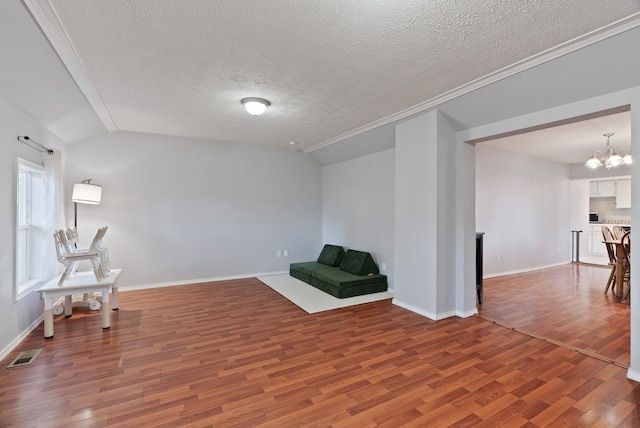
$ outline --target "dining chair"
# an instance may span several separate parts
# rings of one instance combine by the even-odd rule
[[[630,237],[631,231],[625,233],[622,237],[621,241],[624,257],[625,270],[624,275],[624,283],[628,285],[625,290],[623,295],[622,302],[626,302],[630,294],[631,283],[630,280],[630,271],[631,273],[630,264],[630,255],[631,247]]]
[[[612,229],[612,232],[616,240],[621,240],[623,236],[626,232],[623,227],[618,225],[614,225]]]
[[[617,261],[615,248],[613,244],[605,244],[607,251],[609,259],[609,266],[611,266],[611,272],[609,277],[607,281],[604,293],[606,294],[611,286],[613,291],[614,287],[610,285],[615,284],[616,280],[616,271]],[[606,226],[602,226],[601,229],[604,241],[611,241],[615,239],[611,230]]]
[[[96,281],[100,282],[108,276],[110,269],[107,248],[102,245],[102,240],[106,232],[107,226],[99,228],[90,246],[86,248],[77,246],[77,233],[67,229],[56,230],[53,235],[55,241],[57,260],[66,267],[58,282],[59,287],[74,273],[77,266],[81,261],[86,260],[90,262],[93,268]]]

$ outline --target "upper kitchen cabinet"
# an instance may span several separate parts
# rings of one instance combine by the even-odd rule
[[[615,190],[614,181],[590,181],[590,197],[615,197]]]
[[[617,188],[616,191],[616,208],[631,208],[631,179],[626,179],[624,180],[617,180],[616,183]]]

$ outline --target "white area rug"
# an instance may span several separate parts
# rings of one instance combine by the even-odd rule
[[[393,298],[393,293],[389,292],[382,292],[365,295],[339,299],[286,274],[284,275],[275,275],[258,277],[259,280],[310,314],[355,305]]]

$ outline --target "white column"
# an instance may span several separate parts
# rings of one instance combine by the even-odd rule
[[[451,126],[440,112],[434,110],[399,124],[396,128],[396,195],[395,228],[395,268],[394,303],[433,319],[441,319],[455,314],[455,287],[456,199],[455,134]]]
[[[631,151],[635,156],[634,162],[631,166],[631,207],[632,244],[640,238],[640,172],[638,168],[640,149],[640,87],[632,91],[631,114]],[[640,381],[640,287],[640,251],[631,251],[631,262],[630,331],[630,367],[628,371],[628,377],[636,381]]]

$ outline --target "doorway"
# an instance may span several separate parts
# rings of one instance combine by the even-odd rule
[[[531,136],[526,136],[532,129],[524,129],[519,131],[484,137],[470,142],[475,144],[476,174],[476,231],[485,232],[485,278],[519,274],[531,270],[548,269],[567,264],[571,256],[571,232],[575,214],[569,215],[572,198],[568,183],[573,180],[589,180],[584,163],[592,153],[587,152],[579,162],[560,162],[532,157],[525,152],[535,150],[535,145],[523,143],[529,140]],[[610,119],[605,116],[626,116],[629,124],[631,120],[630,106],[626,105],[593,114],[596,118]],[[564,124],[552,123],[532,130],[548,129],[570,123],[580,127],[588,121],[590,114],[566,120]],[[520,140],[520,151],[498,147],[501,139],[516,137]],[[489,160],[491,170],[486,183],[478,175],[482,173],[478,163]],[[604,171],[598,178],[614,177],[618,174],[631,178],[631,167],[624,171]],[[555,156],[574,151],[572,145],[566,148],[556,140]],[[628,140],[619,144],[631,148],[630,125],[624,130],[620,127],[620,134],[628,133]],[[585,211],[579,215],[585,220],[580,225],[589,225],[587,193]],[[636,379],[636,373],[633,369],[633,350],[630,345],[630,378]],[[634,324],[633,311],[631,306],[627,320],[631,328]],[[516,181],[508,172],[514,170],[520,174]],[[497,239],[500,235],[508,238],[491,240],[492,231]],[[498,158],[490,158],[489,153],[497,154]],[[600,145],[603,145],[600,130],[595,135],[600,135]],[[627,219],[631,223],[631,210]],[[502,210],[490,212],[489,208]],[[564,184],[557,185],[564,180]]]

